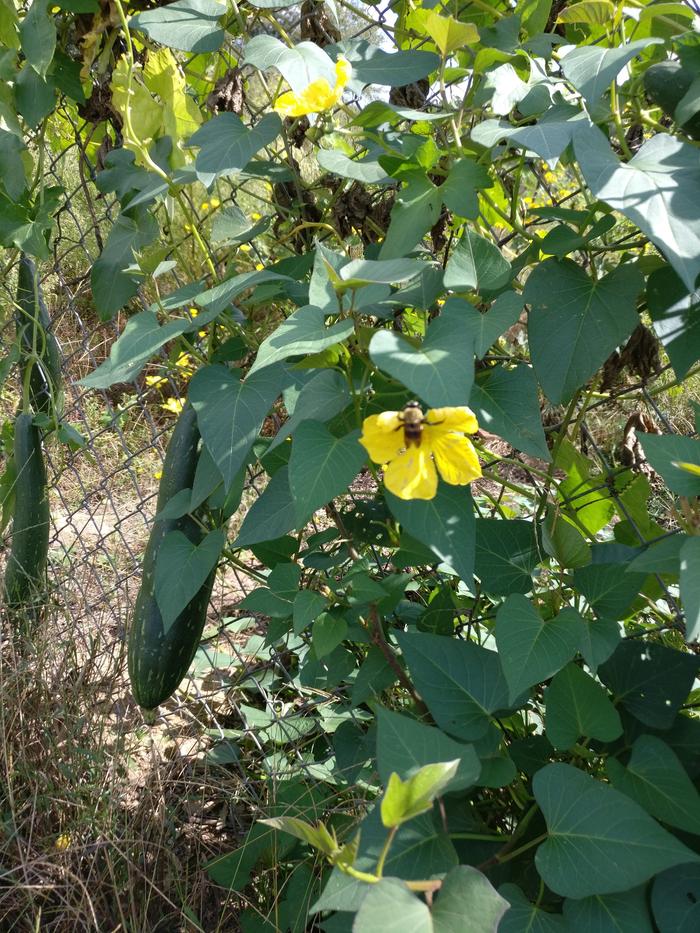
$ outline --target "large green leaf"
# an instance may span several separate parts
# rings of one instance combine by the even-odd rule
[[[427,76],[438,68],[440,61],[437,55],[431,52],[416,50],[409,50],[390,53],[376,46],[362,40],[346,44],[344,53],[353,66],[353,80],[361,85],[374,84],[395,87],[413,83]]]
[[[54,80],[52,76],[43,77],[34,70],[29,64],[25,63],[17,76],[14,86],[14,93],[17,111],[31,128],[35,129],[53,110],[56,104],[56,89]]]
[[[26,187],[26,177],[22,153],[27,149],[21,138],[5,129],[0,128],[0,170],[4,187],[11,199],[15,201],[19,200]]]
[[[467,319],[474,335],[475,351],[478,358],[482,359],[499,337],[518,321],[523,310],[524,304],[524,298],[515,292],[509,291],[500,295],[487,312],[483,313],[478,310],[469,302],[461,298],[451,297],[446,302],[443,310],[453,307],[459,308]]]
[[[628,890],[669,867],[700,860],[698,856],[663,829],[640,807],[624,795],[567,764],[553,763],[539,771],[533,779],[533,792],[547,822],[548,840],[537,849],[536,865],[542,879],[554,892],[565,897],[579,898]]]
[[[599,615],[612,619],[619,619],[623,618],[638,594],[645,579],[645,574],[629,572],[627,563],[611,563],[607,564],[595,562],[574,570],[574,582],[577,590],[581,592]]]
[[[566,104],[557,104],[545,113],[535,124],[519,127],[513,127],[504,120],[487,120],[476,125],[471,134],[471,138],[490,149],[503,138],[516,146],[531,150],[553,166],[571,142],[578,127],[585,118],[579,109]]]
[[[608,775],[615,787],[637,802],[649,813],[664,823],[700,836],[700,796],[680,761],[671,748],[658,737],[646,734],[640,736],[633,745],[630,759],[626,767],[615,758],[608,758],[606,765]]]
[[[636,298],[644,283],[636,267],[623,265],[597,281],[590,278],[582,268],[570,260],[549,259],[539,264],[528,279],[524,292],[525,299],[531,306],[528,324],[528,332],[533,364],[542,388],[553,403],[567,402],[580,387],[597,371],[613,350],[629,336],[639,322],[635,307]]]
[[[700,637],[700,537],[695,536],[688,539],[681,549],[680,556],[680,591],[686,622],[686,641],[691,642],[697,641]]]
[[[206,123],[189,138],[188,146],[200,147],[195,163],[198,178],[208,188],[219,176],[229,176],[241,172],[252,158],[259,150],[273,142],[281,130],[281,121],[277,113],[268,113],[253,127],[246,127],[237,115],[230,113],[222,113],[214,117]]]
[[[581,737],[607,742],[611,742],[622,734],[623,728],[619,715],[604,689],[573,662],[559,672],[545,691],[546,715],[546,734],[555,749],[568,749],[573,747]]]
[[[431,500],[402,500],[387,492],[386,499],[392,513],[405,531],[429,548],[439,560],[450,566],[469,587],[472,583],[474,568],[474,552],[475,522],[472,498],[468,489],[440,483],[435,497]]]
[[[315,79],[324,78],[333,86],[335,80],[335,70],[334,63],[325,49],[312,42],[302,41],[290,47],[272,35],[259,34],[250,39],[245,46],[245,64],[251,65],[261,70],[266,70],[272,67],[276,68],[295,91],[299,92]]]
[[[453,164],[447,177],[439,189],[440,195],[446,207],[455,214],[462,218],[475,219],[478,215],[478,189],[489,188],[492,183],[487,170],[473,159],[464,157],[459,159]]]
[[[529,365],[520,365],[508,370],[502,366],[493,367],[479,373],[470,395],[470,404],[478,419],[480,427],[505,439],[517,449],[546,461],[551,459],[544,433],[535,376]]]
[[[144,33],[150,38],[163,45],[173,48],[196,53],[215,52],[221,47],[225,36],[224,30],[219,26],[219,21],[226,13],[226,6],[214,0],[175,0],[175,2],[162,7],[142,12],[130,19],[130,27]]]
[[[432,910],[434,933],[493,933],[502,930],[501,919],[508,908],[508,903],[497,892],[486,877],[474,867],[467,865],[459,865],[451,869],[445,877]]]
[[[598,673],[600,678],[628,711],[639,720],[652,728],[667,729],[671,727],[678,711],[687,698],[700,666],[700,661],[695,656],[678,651],[653,642],[641,642],[637,639],[627,639],[622,641],[610,659],[601,666]]]
[[[332,149],[319,149],[316,155],[319,165],[326,170],[342,177],[368,184],[385,184],[393,182],[391,178],[382,167],[378,161],[368,158],[359,160],[352,159],[340,150]]]
[[[491,714],[508,706],[508,687],[502,672],[498,655],[472,642],[424,633],[399,633],[396,637],[417,690],[430,709],[431,715],[440,728],[464,740],[473,741],[483,736],[489,727]]]
[[[158,234],[158,225],[154,217],[146,211],[142,209],[118,216],[110,231],[102,252],[92,267],[91,276],[92,294],[98,314],[102,320],[108,320],[136,294],[142,280],[127,269],[134,265],[135,253],[151,243]]]
[[[199,429],[204,442],[223,477],[226,489],[231,486],[244,463],[266,416],[271,406],[289,378],[283,367],[269,367],[240,381],[226,366],[214,365],[200,368],[190,383],[189,398],[197,413]]]
[[[665,267],[654,272],[649,276],[647,284],[647,302],[655,333],[667,352],[677,378],[683,380],[691,367],[700,357],[700,290],[690,292],[672,268]]]
[[[254,372],[291,357],[309,355],[346,340],[353,332],[354,327],[352,319],[348,318],[326,327],[324,312],[310,304],[295,311],[278,326],[261,344],[250,372]]]
[[[567,899],[562,907],[568,929],[581,933],[627,933],[632,930],[636,933],[654,933],[647,903],[645,886],[641,886],[629,891],[624,891],[616,894],[598,895],[580,899]]]
[[[457,246],[450,256],[445,271],[444,282],[445,288],[456,292],[473,291],[490,291],[499,289],[507,283],[511,276],[511,267],[497,246],[479,235],[470,229],[466,229]]]
[[[207,534],[199,545],[194,544],[180,531],[171,531],[164,538],[158,552],[154,575],[155,597],[163,619],[163,628],[166,633],[176,619],[202,587],[219,560],[226,536],[224,530],[214,530]]]
[[[298,525],[303,524],[315,511],[330,502],[334,497],[345,493],[366,460],[366,451],[358,442],[359,431],[354,431],[342,438],[334,437],[322,423],[308,420],[301,423],[295,433],[289,465],[289,484],[296,504]]]
[[[508,902],[510,906],[498,927],[498,933],[565,933],[566,927],[561,914],[553,914],[543,910],[531,903],[520,889],[514,884],[509,883],[501,886],[498,891]]]
[[[659,38],[646,37],[615,48],[605,48],[598,45],[593,45],[576,48],[564,57],[561,67],[564,75],[582,95],[590,108],[595,105],[603,94],[609,90],[611,84],[625,65],[638,55],[650,44],[662,42]]]
[[[378,330],[371,339],[369,350],[372,361],[380,368],[399,381],[431,407],[467,405],[473,381],[473,341],[467,319],[457,307],[444,308],[442,314],[429,325],[426,336],[420,347],[416,348],[400,334],[392,330]]]
[[[687,864],[663,872],[654,881],[651,898],[652,909],[659,933],[695,933],[700,925],[700,864]]]
[[[700,441],[694,438],[674,434],[670,435],[640,434],[639,438],[643,446],[644,452],[653,469],[660,474],[669,489],[681,496],[692,497],[700,495],[700,476],[684,469],[677,464],[687,463],[700,466]]]
[[[33,69],[41,76],[45,76],[48,68],[53,58],[56,45],[56,26],[53,17],[49,15],[49,0],[33,0],[19,27],[19,32],[22,52]]]
[[[296,513],[295,502],[289,487],[288,468],[284,466],[276,472],[259,498],[255,501],[245,517],[238,535],[234,543],[235,547],[246,547],[263,542],[272,541],[280,537],[296,527]]]
[[[424,171],[407,173],[404,179],[407,183],[397,196],[391,212],[391,220],[380,253],[381,258],[385,260],[399,258],[406,255],[421,241],[423,237],[436,223],[440,217],[442,206],[442,189],[435,186]]]
[[[400,259],[380,260],[355,259],[343,266],[340,272],[340,278],[344,287],[356,289],[369,284],[399,284],[414,279],[426,270],[427,264],[418,259]]]
[[[338,370],[323,370],[315,374],[301,389],[293,410],[278,432],[268,450],[272,450],[279,444],[295,432],[298,426],[305,420],[309,419],[320,422],[327,422],[349,405],[351,400],[347,380]]]
[[[508,595],[512,593],[528,593],[532,588],[532,572],[539,562],[540,558],[535,539],[533,524],[528,521],[516,519],[507,520],[478,518],[476,522],[476,538],[475,571],[486,591],[498,595]]]
[[[566,607],[556,618],[544,621],[531,602],[521,595],[511,595],[498,610],[495,631],[495,635],[502,666],[509,688],[511,702],[532,686],[550,678],[564,667],[577,653],[584,622],[575,610]]]
[[[139,313],[128,319],[122,335],[112,344],[109,358],[90,374],[81,380],[79,384],[98,389],[107,388],[115,383],[131,381],[135,378],[149,359],[164,345],[184,333],[195,331],[211,319],[211,315],[201,315],[196,318],[178,318],[161,325],[155,313],[150,309]]]
[[[596,673],[599,666],[611,657],[621,639],[620,626],[618,622],[613,620],[599,618],[593,621],[589,619],[582,620],[581,635],[579,650],[592,672]]]
[[[404,882],[396,878],[388,877],[371,886],[357,913],[352,927],[353,933],[404,933],[408,927],[413,933],[435,933],[428,905],[407,888]]]
[[[646,142],[628,163],[621,163],[600,130],[592,127],[576,134],[574,141],[575,152],[582,172],[593,194],[623,214],[640,228],[665,255],[689,291],[693,291],[700,268],[700,215],[691,207],[700,201],[700,155],[697,148],[666,133],[659,133]]]
[[[473,746],[459,743],[435,727],[423,724],[406,716],[378,707],[376,711],[377,725],[377,766],[382,783],[386,784],[392,771],[403,777],[425,765],[440,762],[458,760],[459,764],[456,773],[445,789],[451,791],[463,790],[475,784],[481,770],[481,765]]]

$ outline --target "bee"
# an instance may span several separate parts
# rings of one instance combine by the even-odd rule
[[[425,424],[433,424],[433,422],[428,422],[419,402],[415,400],[408,402],[398,417],[401,423],[395,430],[403,429],[404,440],[406,448],[413,446],[420,447],[422,439],[423,429]]]

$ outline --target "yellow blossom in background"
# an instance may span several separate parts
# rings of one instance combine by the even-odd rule
[[[71,838],[70,834],[64,833],[57,837],[55,844],[56,849],[60,851],[65,851],[70,847],[71,843]]]
[[[165,403],[161,404],[161,408],[175,415],[179,415],[182,411],[185,403],[183,399],[173,397],[168,399]]]
[[[209,210],[210,206],[209,202],[204,201],[206,202],[202,202],[201,206],[201,210],[205,212]]]
[[[192,307],[188,309],[189,316],[193,318],[198,317],[199,311],[196,307]]]
[[[257,263],[255,266],[255,270],[258,271],[260,271],[264,269],[264,265],[261,263]]]
[[[383,465],[385,487],[400,499],[432,499],[437,493],[438,472],[444,481],[453,485],[467,485],[482,475],[477,454],[471,442],[464,435],[478,431],[478,422],[472,411],[467,406],[430,409],[423,420],[419,444],[406,445],[402,412],[388,411],[365,418],[360,443],[365,447],[372,461]]]
[[[164,471],[160,470],[153,473],[153,477],[157,480],[161,479],[163,475],[163,472]]]
[[[166,377],[162,376],[157,376],[146,376],[145,379],[146,384],[150,387],[159,387],[165,384],[167,381]]]
[[[176,366],[182,369],[189,370],[194,373],[194,366],[192,358],[188,353],[182,352],[178,357],[176,361]]]
[[[211,209],[215,209],[219,207],[221,203],[219,199],[213,196],[210,200],[210,205]]]
[[[251,219],[255,221],[257,221],[261,219],[261,214],[257,212],[252,212],[251,215]]]
[[[240,250],[244,252],[248,252],[252,250],[250,244],[245,243],[247,244],[241,244],[239,247]]]
[[[339,58],[335,65],[336,79],[333,88],[326,78],[319,78],[313,81],[300,92],[289,91],[282,94],[274,104],[274,110],[284,117],[298,117],[327,110],[338,104],[341,99],[343,91],[351,75],[351,64],[343,58]]]

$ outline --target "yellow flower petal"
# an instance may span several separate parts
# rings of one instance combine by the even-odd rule
[[[204,201],[206,202],[202,202],[201,206],[201,210],[205,212],[209,210],[210,206],[209,202]]]
[[[435,466],[428,452],[422,447],[410,447],[390,462],[384,471],[384,483],[386,488],[397,497],[405,500],[416,499],[428,500],[434,498],[437,491],[437,475]]]
[[[288,91],[279,96],[274,105],[274,110],[283,117],[296,117],[304,115],[307,112],[303,109],[303,105],[294,92]]]
[[[388,411],[380,414],[367,417],[363,423],[363,433],[359,440],[368,452],[372,461],[379,464],[384,464],[397,457],[404,446],[403,427],[396,411]]]
[[[336,63],[335,69],[336,75],[336,88],[343,88],[348,82],[352,73],[352,66],[345,58],[339,58]]]
[[[214,197],[210,199],[210,208],[215,209],[219,207],[221,203],[219,199],[215,197]]]
[[[431,445],[436,464],[441,476],[445,482],[454,485],[467,485],[482,475],[477,453],[469,440],[461,434],[451,432],[434,437]]]
[[[426,424],[423,429],[431,435],[438,432],[431,430],[431,425],[439,426],[441,433],[448,431],[456,431],[466,433],[475,433],[478,429],[478,423],[475,415],[466,405],[457,407],[446,407],[429,410],[426,415]]]

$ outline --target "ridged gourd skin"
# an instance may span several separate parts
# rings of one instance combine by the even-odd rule
[[[649,98],[662,109],[668,117],[675,119],[675,110],[697,76],[692,70],[685,67],[679,62],[673,61],[664,61],[651,66],[644,72],[644,88]],[[700,110],[680,126],[692,139],[700,139]]]
[[[32,365],[29,384],[29,399],[33,411],[61,417],[63,400],[61,365],[62,358],[59,343],[51,327],[51,320],[37,280],[36,268],[32,260],[23,254],[20,259],[18,278],[16,319],[21,355],[21,367],[23,373],[26,365]]]
[[[175,519],[155,520],[143,558],[141,586],[136,601],[128,645],[128,669],[134,698],[144,710],[153,710],[171,696],[185,676],[200,643],[216,571],[212,573],[200,590],[175,620],[168,631],[164,631],[162,616],[155,599],[155,570],[158,553],[166,534],[179,530],[196,546],[202,541],[205,531],[188,515]],[[179,492],[192,487],[198,458],[199,431],[194,410],[188,402],[180,415],[167,448],[157,502],[157,513]]]
[[[48,554],[50,516],[46,472],[39,429],[33,423],[33,415],[22,413],[16,417],[14,432],[14,458],[16,470],[15,493],[11,547],[6,567],[3,588],[4,603],[12,612],[37,610],[45,599],[45,577]]]

